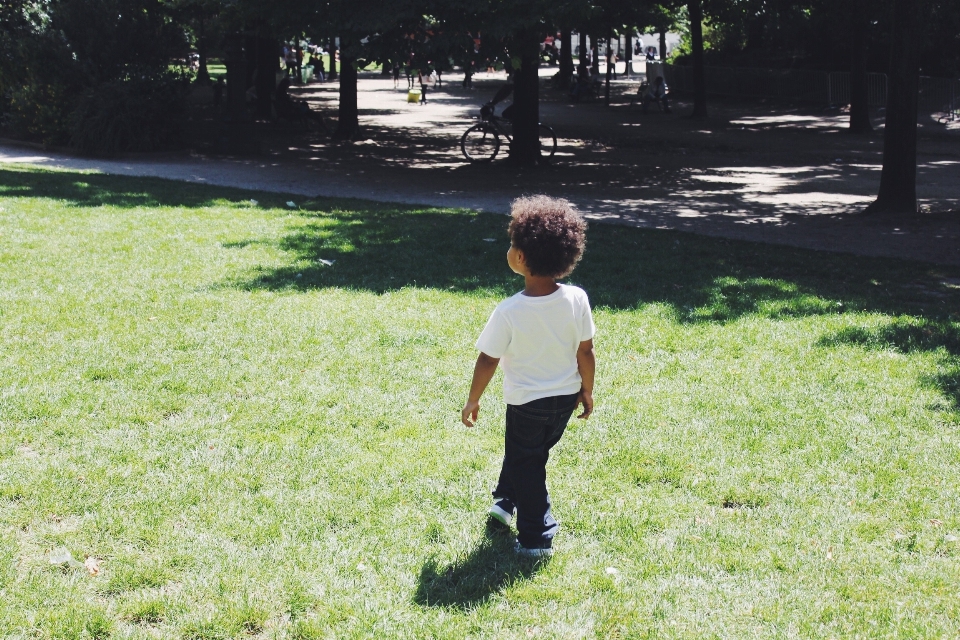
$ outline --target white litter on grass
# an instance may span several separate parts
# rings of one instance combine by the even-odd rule
[[[322,259],[318,259],[318,263],[328,266],[332,266],[334,264],[335,260],[330,260],[324,259],[320,258]]]
[[[607,567],[605,570],[606,574],[611,575],[615,575],[619,573],[619,570],[614,567]]]
[[[85,565],[74,558],[69,550],[63,547],[58,547],[51,552],[49,556],[49,563],[55,565],[63,565],[65,564],[73,568],[85,568]]]
[[[251,205],[255,206],[259,205],[259,203],[258,201],[254,199],[250,199],[249,202]]]
[[[287,200],[286,205],[291,208],[296,208],[297,205],[296,205],[294,201],[288,201]]]
[[[361,571],[365,571],[367,567],[366,566],[364,563],[360,562],[357,566],[357,570],[363,572]]]
[[[487,242],[494,242],[497,241],[493,238],[484,238],[483,240]]]

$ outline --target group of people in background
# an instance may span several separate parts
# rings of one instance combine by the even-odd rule
[[[298,47],[287,44],[283,45],[280,52],[281,67],[286,70],[286,75],[291,76],[295,70],[299,70],[308,65],[312,70],[312,75],[321,83],[326,82],[326,71],[322,57],[329,54],[322,47],[308,42],[304,47]],[[339,51],[335,51],[329,64],[335,64],[339,59]]]

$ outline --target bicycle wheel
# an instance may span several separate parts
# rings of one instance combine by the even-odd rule
[[[541,157],[552,158],[555,152],[557,147],[557,138],[552,128],[544,124],[539,124],[538,131],[539,136]]]
[[[492,161],[499,151],[500,141],[498,133],[488,124],[479,123],[468,129],[461,138],[461,150],[464,156],[471,162],[485,162]]]

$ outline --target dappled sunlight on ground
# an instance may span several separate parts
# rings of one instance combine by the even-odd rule
[[[811,129],[812,128],[841,130],[848,122],[849,116],[845,114],[838,114],[834,112],[828,115],[801,115],[788,113],[765,116],[752,116],[729,121],[731,125],[738,125],[746,127]]]

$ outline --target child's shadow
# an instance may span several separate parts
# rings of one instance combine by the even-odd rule
[[[420,574],[414,600],[418,605],[467,609],[483,602],[517,580],[529,578],[545,567],[550,558],[530,559],[518,557],[514,551],[514,538],[508,533],[489,524],[484,536],[469,555],[445,566],[439,566],[433,558],[425,563]]]

